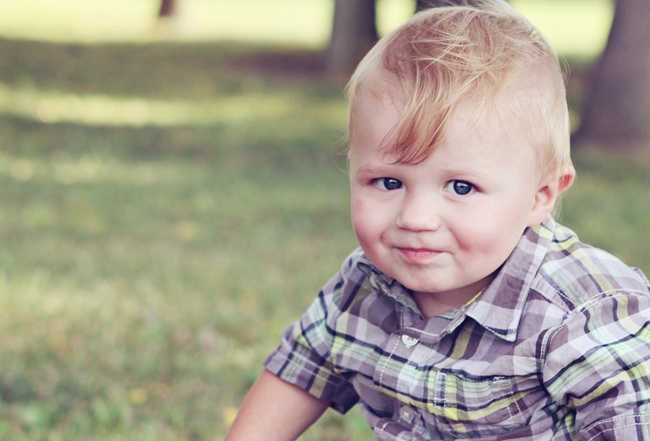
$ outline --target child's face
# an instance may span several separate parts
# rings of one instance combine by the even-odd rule
[[[546,198],[531,150],[525,147],[517,133],[504,133],[501,122],[493,114],[487,115],[478,125],[471,121],[474,109],[468,105],[461,105],[454,118],[444,142],[428,159],[416,165],[394,164],[394,158],[384,154],[380,146],[384,138],[397,121],[398,111],[392,104],[366,94],[358,99],[353,108],[350,142],[351,208],[354,229],[363,251],[379,269],[396,279],[419,296],[430,293],[451,307],[463,305],[489,283],[493,274],[505,261],[521,237],[525,228],[540,223],[550,210],[540,202]]]

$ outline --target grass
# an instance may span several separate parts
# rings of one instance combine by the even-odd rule
[[[125,439],[220,439],[241,398],[259,372],[262,360],[276,343],[280,330],[303,311],[323,282],[331,276],[354,241],[348,219],[342,139],[346,116],[340,89],[309,80],[303,72],[292,78],[259,74],[251,48],[234,45],[199,45],[195,47],[130,46],[84,47],[3,40],[0,51],[5,58],[28,52],[2,71],[2,83],[31,82],[26,88],[80,96],[91,93],[118,99],[138,93],[144,99],[226,102],[240,96],[257,103],[279,96],[288,102],[285,111],[261,112],[254,106],[240,106],[240,115],[200,125],[165,126],[154,123],[136,127],[42,122],[38,112],[26,119],[8,113],[0,118],[0,179],[2,183],[0,218],[0,307],[5,338],[0,343],[0,439]],[[357,430],[358,418],[344,421],[332,415],[305,439],[339,439]],[[192,65],[192,87],[186,87],[175,67]],[[209,60],[232,60],[227,66],[199,68]],[[120,61],[131,68],[126,79],[112,74],[120,70]],[[199,100],[195,87],[208,92]],[[308,63],[310,54],[297,58]],[[106,68],[94,72],[97,62]]]
[[[345,103],[339,87],[316,76],[322,58],[307,45],[296,46],[223,42],[77,44],[4,39],[0,45],[0,163],[0,440],[221,440],[241,400],[259,372],[262,359],[276,345],[281,328],[298,317],[356,243],[349,223],[344,154]],[[606,248],[650,273],[650,216],[646,192],[650,182],[650,162],[642,158],[611,157],[588,151],[575,153],[579,179],[565,200],[563,220],[587,241]],[[327,414],[302,440],[360,440],[372,437],[356,410],[350,418]],[[160,114],[155,103],[169,106]]]

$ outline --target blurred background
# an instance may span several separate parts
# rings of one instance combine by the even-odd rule
[[[356,244],[349,220],[345,155],[346,103],[342,90],[351,68],[374,39],[408,19],[417,6],[413,0],[137,0],[0,0],[0,379],[0,440],[221,440],[268,352],[276,346],[281,329],[299,316]],[[583,240],[613,252],[629,264],[650,272],[650,145],[648,138],[650,95],[650,42],[646,1],[574,0],[511,0],[547,35],[568,67],[568,92],[575,135],[574,156],[579,178],[563,203],[562,222],[575,229]],[[329,412],[302,440],[359,440],[372,438],[362,417],[355,411],[346,419]]]

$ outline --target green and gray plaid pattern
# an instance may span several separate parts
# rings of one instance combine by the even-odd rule
[[[324,288],[300,321],[284,330],[281,346],[264,362],[268,370],[330,403],[333,408],[343,413],[358,402],[378,440],[482,439],[487,440],[650,440],[650,283],[640,271],[631,269],[610,254],[579,242],[575,234],[549,218],[539,227],[528,229],[491,284],[472,303],[443,315],[424,320],[407,290],[402,285],[376,269],[360,250],[354,252]]]

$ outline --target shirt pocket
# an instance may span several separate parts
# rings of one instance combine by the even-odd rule
[[[433,384],[429,386],[428,410],[434,418],[433,424],[443,431],[453,435],[454,437],[467,438],[492,436],[502,434],[522,427],[528,424],[535,407],[543,407],[544,394],[536,377],[496,377],[473,379],[461,374],[439,371],[433,375]]]

